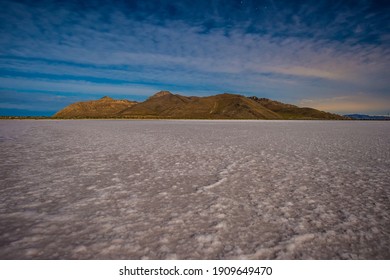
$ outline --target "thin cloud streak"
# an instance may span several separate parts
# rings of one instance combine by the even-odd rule
[[[299,105],[303,107],[311,107],[320,110],[338,113],[347,114],[359,112],[364,112],[385,115],[389,113],[390,104],[390,100],[387,98],[377,98],[373,99],[371,94],[361,93],[356,95],[340,96],[332,98],[318,99],[313,100],[305,99],[300,101]]]

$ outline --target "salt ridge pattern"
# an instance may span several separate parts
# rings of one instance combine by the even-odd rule
[[[128,121],[118,120],[30,121],[0,121],[0,259],[390,259],[390,122],[312,121]]]

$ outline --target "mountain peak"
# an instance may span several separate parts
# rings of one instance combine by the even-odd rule
[[[100,98],[100,100],[105,101],[114,100],[114,99],[108,96],[103,96],[105,97]]]
[[[168,95],[174,95],[169,91],[160,91],[156,93],[152,96],[149,98],[156,98]]]

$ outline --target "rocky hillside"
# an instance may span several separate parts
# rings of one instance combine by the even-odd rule
[[[333,120],[331,119],[337,120],[348,119],[350,118],[326,112],[311,108],[305,107],[302,108],[294,105],[288,104],[283,103],[265,98],[260,98],[254,96],[248,98],[258,103],[272,111],[276,113],[284,119],[316,119]]]
[[[77,102],[66,107],[58,112],[52,117],[57,118],[108,118],[116,116],[125,109],[129,108],[138,103],[134,101],[124,100],[115,100],[107,96],[95,101]]]
[[[264,98],[250,97],[248,98],[241,95],[226,93],[208,97],[185,96],[174,94],[168,91],[160,91],[143,102],[139,102],[124,100],[115,100],[109,97],[104,97],[96,101],[78,102],[68,106],[54,115],[53,118],[133,118],[150,119],[154,118],[173,119],[348,119],[344,117],[310,108],[301,108],[294,105],[279,102]]]
[[[137,104],[125,110],[120,115],[132,118],[168,118],[191,119],[280,119],[280,116],[259,104],[241,95],[227,94],[223,94],[205,97],[189,97],[173,94],[169,92],[159,92],[145,101]]]

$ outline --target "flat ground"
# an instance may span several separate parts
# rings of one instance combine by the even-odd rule
[[[0,259],[7,259],[390,259],[390,122],[326,121],[139,121],[117,120],[35,121],[10,120],[0,122]]]

